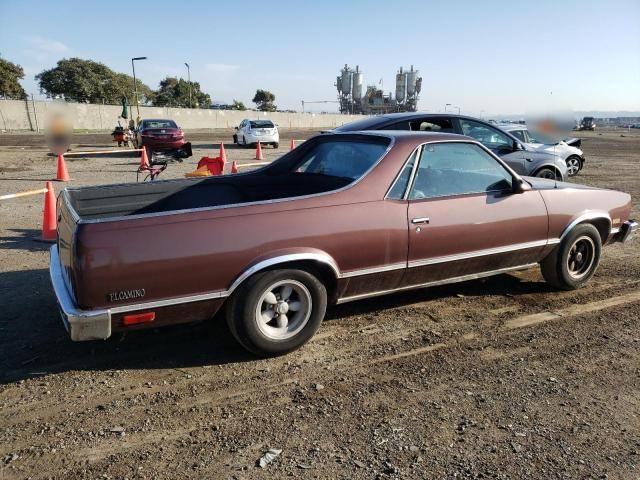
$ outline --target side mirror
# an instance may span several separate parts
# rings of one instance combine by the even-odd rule
[[[514,142],[514,145],[513,150],[516,151],[521,151],[525,150],[524,146],[519,142]]]
[[[513,177],[512,184],[512,193],[516,194],[520,194],[525,192],[524,180],[518,177]]]

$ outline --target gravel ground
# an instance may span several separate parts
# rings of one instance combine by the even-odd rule
[[[409,479],[448,478],[640,478],[640,241],[606,247],[599,271],[585,288],[572,292],[555,292],[544,283],[538,270],[378,298],[332,308],[318,335],[303,349],[277,359],[254,359],[237,346],[221,321],[137,332],[96,343],[71,343],[58,317],[48,278],[47,245],[32,241],[41,227],[42,195],[0,203],[0,478],[214,478],[219,479],[340,478]],[[640,132],[604,131],[583,134],[587,165],[575,182],[627,191],[634,197],[633,217],[640,219]],[[55,159],[48,156],[42,137],[34,135],[0,135],[0,194],[39,188],[55,173]],[[72,186],[134,181],[138,158],[122,156],[68,160]],[[231,131],[190,134],[195,158],[169,168],[162,176],[179,179],[203,155],[216,156],[219,141],[231,139]],[[106,134],[75,135],[73,150],[112,147]],[[284,132],[280,150],[264,149],[265,160],[272,160],[288,148],[289,138],[305,139],[311,132]],[[229,160],[253,164],[254,150],[226,147]],[[263,469],[257,461],[270,449],[283,450]]]

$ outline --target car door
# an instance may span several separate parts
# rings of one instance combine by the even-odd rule
[[[515,171],[519,174],[525,175],[529,172],[526,163],[530,156],[529,154],[519,142],[504,132],[486,123],[460,117],[459,121],[462,134],[475,139],[496,154]]]
[[[245,120],[244,120],[239,124],[238,137],[239,143],[244,143],[245,137],[245,126],[247,121]]]
[[[514,193],[512,172],[480,145],[472,142],[444,141],[422,145],[407,193],[409,241],[408,267],[400,284],[405,287],[507,269],[537,262],[547,241],[548,223],[546,208],[539,192],[526,187],[522,193]]]

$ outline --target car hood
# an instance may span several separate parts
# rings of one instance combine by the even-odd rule
[[[524,179],[531,185],[532,189],[537,190],[565,189],[595,190],[602,190],[601,188],[593,187],[584,185],[541,178],[535,177],[531,177],[525,176]]]

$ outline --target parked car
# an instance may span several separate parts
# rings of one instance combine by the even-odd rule
[[[183,131],[173,120],[167,119],[143,119],[137,132],[137,142],[139,147],[147,147],[153,151],[160,151],[164,150],[177,149],[181,147],[185,144],[185,136]]]
[[[540,265],[545,279],[559,289],[577,289],[592,277],[599,263],[602,245],[629,240],[639,225],[630,219],[631,201],[629,194],[536,178],[522,178],[488,148],[473,139],[457,135],[401,132],[369,132],[317,135],[262,169],[242,174],[66,189],[59,195],[58,242],[51,250],[50,274],[64,322],[73,340],[107,339],[113,332],[211,319],[219,311],[225,315],[232,334],[247,349],[259,355],[279,354],[295,349],[309,340],[320,326],[328,303],[342,303],[399,291],[474,279]]]
[[[248,146],[257,144],[259,142],[262,144],[270,144],[275,148],[279,148],[279,134],[277,126],[270,120],[263,119],[259,120],[244,119],[236,129],[232,139],[234,143]]]
[[[462,134],[474,138],[498,155],[514,170],[519,174],[553,179],[564,180],[567,176],[567,169],[566,164],[559,156],[532,148],[528,148],[525,144],[514,136],[498,128],[494,125],[472,117],[450,114],[432,114],[420,112],[390,114],[372,117],[346,124],[333,131],[340,132],[374,130],[404,130]]]
[[[531,148],[541,152],[547,152],[559,156],[566,163],[568,176],[573,176],[578,174],[584,165],[585,159],[583,151],[574,146],[570,146],[567,142],[542,133],[529,131],[525,125],[507,124],[505,125],[498,125],[498,127],[514,136]],[[580,139],[568,139],[568,141],[576,140]]]

